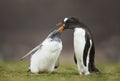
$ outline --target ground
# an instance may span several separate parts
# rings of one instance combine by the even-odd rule
[[[55,73],[49,74],[44,73],[40,74],[32,74],[28,72],[27,73],[29,63],[27,62],[0,62],[0,81],[18,81],[16,80],[21,81],[120,81],[120,63],[114,63],[98,64],[97,66],[100,70],[103,73],[99,74],[95,74],[93,73],[88,76],[84,76],[80,77],[78,73],[76,65],[74,63],[70,63],[66,62],[67,63],[61,63],[60,67],[53,72]]]

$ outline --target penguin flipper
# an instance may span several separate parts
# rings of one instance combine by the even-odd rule
[[[75,64],[77,64],[77,60],[75,54],[74,55],[74,60]]]
[[[43,46],[41,45],[39,45],[37,46],[29,52],[26,54],[21,58],[19,59],[22,60],[29,55],[34,53],[35,52],[40,48]]]
[[[59,58],[58,58],[55,64],[55,67],[53,68],[57,69],[59,66]]]

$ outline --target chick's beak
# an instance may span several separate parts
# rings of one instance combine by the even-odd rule
[[[65,25],[61,22],[56,25],[59,27],[59,31],[62,32],[63,32],[64,28]]]

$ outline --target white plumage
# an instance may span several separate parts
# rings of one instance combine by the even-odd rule
[[[30,65],[30,69],[32,73],[45,72],[49,72],[49,73],[53,72],[55,65],[56,62],[59,56],[62,49],[62,42],[60,41],[61,42],[56,41],[52,41],[52,39],[51,38],[47,38],[41,45],[42,45],[40,49],[39,49],[32,55]]]
[[[61,33],[64,29],[64,28],[61,24],[60,27],[56,29],[51,33],[50,33],[46,39],[39,45],[37,46],[32,50],[20,59],[23,59],[27,56],[31,54],[30,65],[29,70],[33,73],[45,72],[50,73],[54,71],[54,68],[57,68],[59,64],[59,56],[61,52],[62,48],[62,43],[60,35],[61,37]]]
[[[85,43],[86,45],[85,36],[85,30],[81,28],[75,28],[74,31],[74,43],[75,57],[76,55],[78,69],[80,74],[81,74],[85,73],[83,74],[88,75],[89,74],[88,67],[88,62],[86,67],[85,65],[84,67],[83,60],[83,53],[84,55],[83,51],[84,53]],[[89,59],[89,54],[87,57],[88,57],[87,59],[87,63]]]

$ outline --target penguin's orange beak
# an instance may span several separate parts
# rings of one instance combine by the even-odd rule
[[[62,32],[63,32],[64,28],[64,24],[61,22],[57,24],[57,27],[59,27],[59,31]]]

